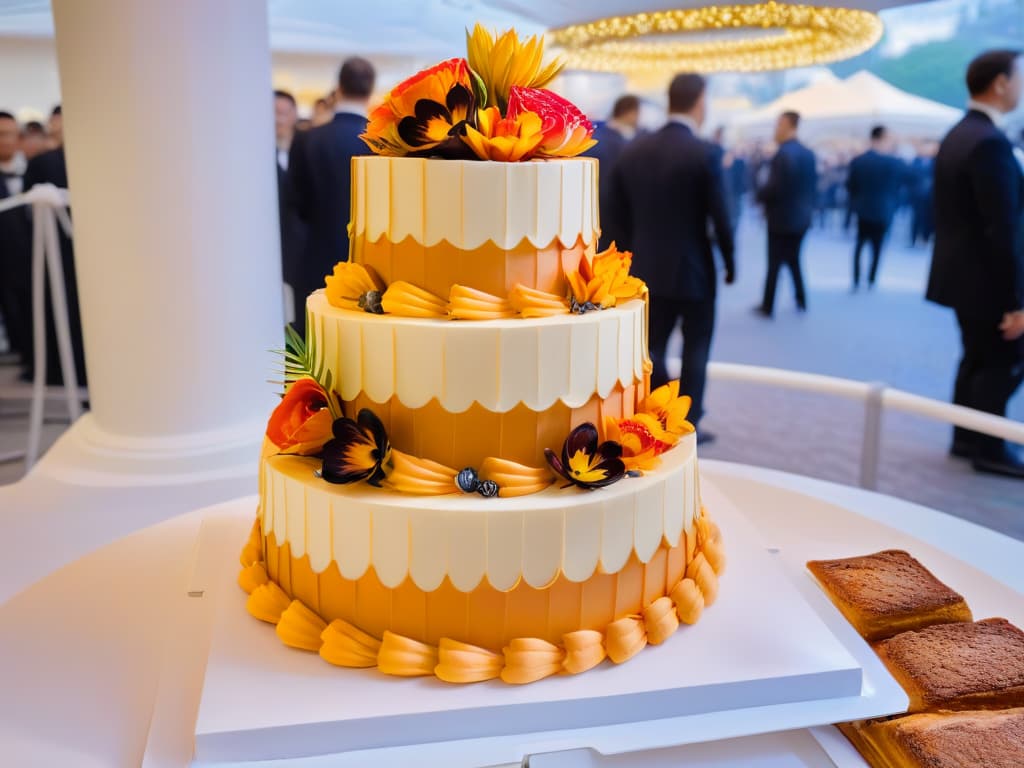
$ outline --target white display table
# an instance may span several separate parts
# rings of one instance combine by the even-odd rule
[[[234,560],[254,511],[252,499],[208,508],[150,527],[102,548],[53,573],[0,606],[0,736],[6,765],[186,766],[190,764],[216,604],[199,593],[216,580],[222,551]],[[701,466],[710,506],[716,493],[744,512],[799,587],[803,560],[813,557],[835,557],[897,547],[908,549],[944,580],[965,595],[977,618],[999,615],[1024,626],[1024,544],[938,512],[860,490],[749,467],[706,461]],[[831,728],[728,738],[765,729],[742,727],[745,717],[758,717],[756,709],[733,712],[734,731],[720,730],[714,742],[674,747],[658,736],[655,722],[636,725],[635,730],[652,732],[648,749],[612,756],[563,740],[530,740],[532,768],[677,765],[845,766],[864,765]],[[54,518],[54,536],[74,536],[81,523],[71,502]],[[343,764],[326,756],[258,765],[326,766]],[[414,751],[418,765],[436,765],[429,746]],[[482,742],[474,754],[479,766],[503,762],[489,757]],[[612,741],[595,739],[592,745],[607,753],[618,751]],[[391,765],[409,764],[410,754],[394,753]],[[9,529],[10,548],[18,549],[20,532]]]

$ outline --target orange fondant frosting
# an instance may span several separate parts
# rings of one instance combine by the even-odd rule
[[[388,473],[384,486],[396,491],[418,495],[446,495],[460,492],[455,482],[457,470],[427,459],[416,457],[393,449],[391,453],[392,461],[392,468]]]
[[[679,626],[679,621],[674,604],[670,597],[664,596],[657,599],[643,610],[643,619],[648,641],[651,645],[659,645],[675,633]]]
[[[282,613],[276,627],[277,636],[286,645],[299,649],[317,652],[322,645],[321,634],[326,629],[326,623],[314,612],[297,600],[293,600],[286,610]]]
[[[691,625],[696,623],[699,619],[704,607],[704,601],[703,596],[693,579],[685,578],[679,582],[669,595],[675,604],[678,617],[681,622]]]
[[[538,492],[549,486],[555,479],[548,467],[530,467],[507,460],[493,457],[488,457],[480,464],[479,477],[484,480],[492,480],[499,485],[499,497],[515,497]]]
[[[564,649],[546,641],[533,638],[515,638],[503,650],[505,665],[501,672],[501,678],[505,683],[522,684],[533,682],[560,672],[565,655]]]
[[[248,566],[262,560],[263,558],[263,544],[259,520],[257,519],[251,529],[249,537],[240,555],[240,564],[243,566]]]
[[[718,581],[717,576],[705,557],[704,552],[699,552],[686,568],[686,577],[695,581],[704,598],[705,607],[713,604],[717,596]]]
[[[564,295],[555,294],[527,287],[518,283],[509,294],[509,302],[515,311],[525,318],[546,317],[568,313],[570,309],[569,302]]]
[[[438,663],[438,648],[396,634],[386,630],[383,634],[382,642],[378,655],[378,668],[385,674],[410,677],[432,675]]]
[[[439,679],[453,683],[464,683],[477,682],[496,678],[500,675],[504,661],[503,655],[479,647],[445,638],[440,641],[438,652],[439,663],[434,671]]]
[[[395,244],[383,236],[374,243],[361,234],[351,239],[351,260],[372,268],[387,285],[402,279],[438,297],[447,297],[453,285],[459,284],[498,296],[507,296],[517,284],[560,296],[566,295],[567,284],[563,272],[563,264],[571,268],[577,265],[586,248],[581,239],[567,249],[555,238],[548,246],[538,249],[525,239],[512,249],[506,250],[489,241],[472,250],[462,250],[444,241],[432,246],[425,246],[411,237]]]
[[[607,656],[605,649],[603,633],[595,630],[580,630],[563,635],[563,644],[566,652],[563,664],[565,671],[571,674],[577,674],[588,670],[600,664]]]
[[[382,296],[381,303],[382,308],[385,313],[406,317],[433,318],[444,318],[448,316],[449,309],[447,301],[421,288],[406,281],[396,281],[389,286]]]
[[[284,645],[316,652],[328,663],[351,667],[378,667],[382,673],[401,676],[434,676],[452,683],[476,682],[500,677],[505,683],[525,684],[559,673],[577,674],[597,666],[606,657],[619,664],[640,652],[648,644],[660,644],[678,630],[680,621],[691,625],[698,619],[704,604],[713,599],[718,577],[697,545],[721,541],[720,531],[703,514],[696,529],[675,547],[658,551],[640,575],[640,611],[615,595],[611,599],[615,611],[627,610],[627,614],[607,624],[602,631],[585,628],[564,632],[559,643],[518,633],[520,625],[506,623],[513,633],[501,653],[441,634],[437,647],[388,629],[381,630],[382,640],[346,620],[336,619],[328,625],[319,613],[298,599],[289,600],[286,591],[273,581],[255,586],[246,605],[254,617],[277,625],[276,633]],[[518,610],[535,611],[543,594],[557,614],[555,625],[567,619],[574,625],[590,614],[565,602],[568,595],[557,580],[545,590],[529,589],[521,599],[501,608],[506,621]],[[268,540],[267,555],[274,563],[268,573],[287,582],[287,587],[303,593],[318,592],[319,583],[307,581],[308,564],[289,559],[286,544],[282,553]],[[356,603],[366,607],[377,603],[378,598],[399,590],[387,590],[371,582],[362,587],[355,583]],[[474,623],[452,616],[451,629],[467,635]],[[493,613],[479,607],[473,611],[475,625],[486,624]],[[396,628],[401,623],[403,610],[392,602],[387,609]],[[570,593],[583,597],[585,584],[568,584]],[[243,573],[266,567],[260,560],[243,568]],[[443,604],[433,604],[434,614],[445,614]],[[610,575],[597,573],[589,580],[590,584]],[[682,578],[684,568],[691,570],[697,578]],[[436,592],[452,593],[446,581]],[[637,584],[636,574],[631,573],[625,582]],[[687,552],[694,554],[687,565]],[[601,592],[590,592],[591,599]]]
[[[269,623],[276,624],[291,602],[288,596],[276,582],[269,581],[254,589],[250,594],[246,607],[249,613],[256,618]]]
[[[351,624],[337,618],[322,631],[321,638],[323,642],[319,650],[320,656],[326,661],[337,666],[360,668],[377,666],[377,659],[382,642]]]
[[[492,294],[462,285],[456,284],[451,289],[449,297],[449,308],[452,319],[460,320],[487,320],[502,319],[514,317],[516,313],[508,299],[503,297]]]
[[[637,400],[643,398],[642,383],[627,387],[616,386],[605,399],[596,395],[579,408],[572,408],[559,401],[540,414],[521,404],[504,413],[493,412],[476,403],[461,413],[447,412],[436,399],[419,408],[409,408],[395,398],[379,404],[364,394],[344,403],[344,412],[353,419],[362,408],[369,408],[382,420],[393,447],[410,455],[432,460],[442,465],[460,469],[467,466],[479,468],[485,457],[496,457],[529,467],[547,467],[543,448],[558,449],[575,425],[588,421],[600,425],[605,417],[623,418],[633,414]]]
[[[505,593],[484,581],[469,593],[457,591],[446,577],[435,591],[424,592],[407,579],[391,590],[383,585],[372,567],[356,580],[343,578],[333,562],[321,574],[313,573],[307,556],[292,558],[288,543],[279,547],[272,533],[267,538],[268,574],[288,589],[282,611],[291,597],[302,601],[329,623],[339,618],[378,638],[387,630],[435,647],[443,636],[496,651],[518,637],[533,637],[560,644],[565,633],[580,629],[600,630],[625,614],[639,614],[647,603],[663,595],[683,577],[684,561],[682,545],[674,548],[661,547],[665,555],[656,553],[645,565],[632,556],[617,574],[596,573],[584,583],[574,583],[559,575],[547,588],[536,589],[521,581]]]
[[[622,663],[640,652],[648,644],[644,622],[640,616],[630,615],[622,618],[608,625],[605,636],[606,640],[606,650],[609,658],[616,663]]]
[[[238,584],[247,594],[251,594],[256,588],[268,582],[269,578],[264,566],[263,562],[253,562],[252,564],[244,567],[240,572],[238,578]]]

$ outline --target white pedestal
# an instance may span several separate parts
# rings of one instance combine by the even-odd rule
[[[378,671],[333,668],[314,655],[282,646],[270,625],[254,620],[244,611],[245,596],[234,583],[234,573],[218,575],[219,604],[196,731],[196,759],[201,763],[289,758],[335,753],[333,765],[390,765],[430,753],[432,764],[455,766],[500,762],[515,762],[530,754],[590,746],[608,753],[711,740],[895,712],[906,707],[906,697],[881,670],[867,646],[846,625],[830,628],[760,543],[748,521],[712,490],[705,495],[725,538],[729,560],[718,599],[694,627],[684,627],[661,647],[649,647],[621,667],[609,663],[582,675],[551,678],[518,688],[497,681],[457,687],[431,678],[405,679],[383,677]],[[872,672],[866,684],[861,674],[867,666]],[[209,549],[211,557],[231,557]]]

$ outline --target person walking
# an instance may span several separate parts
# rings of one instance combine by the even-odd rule
[[[374,87],[375,71],[371,63],[363,58],[353,57],[346,60],[340,68],[334,117],[331,121],[301,133],[294,134],[289,156],[287,181],[292,207],[308,227],[301,265],[289,270],[296,305],[294,326],[298,333],[305,334],[305,298],[320,286],[337,262],[348,259],[349,244],[346,224],[350,215],[351,162],[353,156],[366,154],[370,151],[360,138],[367,126],[367,104]]]
[[[640,103],[638,97],[626,93],[614,102],[611,120],[596,125],[592,137],[598,142],[583,155],[596,158],[599,165],[599,200],[601,220],[606,222],[614,219],[614,213],[609,206],[611,199],[610,187],[614,166],[626,145],[637,135],[639,120]],[[606,225],[599,241],[599,250],[606,250],[611,242]]]
[[[814,153],[800,142],[797,137],[800,115],[795,112],[784,112],[778,119],[775,134],[778,149],[771,162],[767,182],[759,189],[758,198],[764,205],[767,223],[767,244],[768,266],[762,303],[754,311],[768,319],[773,316],[777,282],[782,266],[788,267],[793,280],[797,307],[801,312],[807,309],[806,292],[800,262],[802,243],[811,224],[817,197],[817,165]]]
[[[981,54],[971,62],[965,75],[970,99],[967,113],[943,140],[935,161],[934,193],[936,216],[935,242],[926,299],[953,309],[959,325],[963,350],[954,387],[953,403],[1001,416],[1005,415],[1007,403],[1024,379],[1024,244],[1020,228],[1024,214],[1024,177],[1010,141],[999,127],[1002,117],[1018,106],[1024,80],[1019,51],[997,50]],[[951,455],[972,460],[974,470],[1024,479],[1024,462],[1018,449],[997,438],[957,427],[954,431]]]
[[[869,289],[875,285],[884,241],[899,203],[901,190],[908,181],[908,170],[902,161],[889,153],[890,147],[889,134],[884,126],[878,125],[870,130],[870,149],[851,160],[847,186],[851,207],[857,218],[857,236],[853,256],[853,291],[859,290],[861,254],[865,244],[871,244],[872,258],[867,277]]]
[[[705,116],[705,79],[698,74],[679,74],[669,86],[669,121],[662,129],[636,139],[624,149],[613,171],[611,190],[613,210],[617,211],[609,234],[622,249],[633,251],[633,272],[647,283],[650,291],[649,344],[653,363],[652,388],[668,382],[665,358],[668,339],[678,321],[682,323],[683,349],[680,391],[693,399],[689,419],[697,427],[698,443],[714,439],[698,426],[704,414],[703,399],[714,324],[717,272],[709,230],[710,221],[725,267],[725,283],[730,284],[735,281],[734,243],[722,184],[721,169],[710,146],[697,136]]]

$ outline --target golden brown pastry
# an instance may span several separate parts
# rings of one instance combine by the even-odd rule
[[[921,630],[906,632],[877,644],[875,649],[891,673],[906,691],[910,699],[909,712],[919,712],[938,708],[957,710],[1024,706],[1024,632],[1002,618],[992,618],[977,622],[934,625]]]
[[[899,550],[887,550],[871,555],[833,560],[811,561],[806,565],[842,613],[865,639],[872,641],[885,639],[901,632],[940,623],[972,621],[972,615],[963,597],[940,581],[918,561],[906,552]]]
[[[1024,765],[1024,708],[1000,711],[978,711],[919,714],[882,721],[865,721],[840,725],[840,729],[860,752],[873,768],[1019,768]]]

